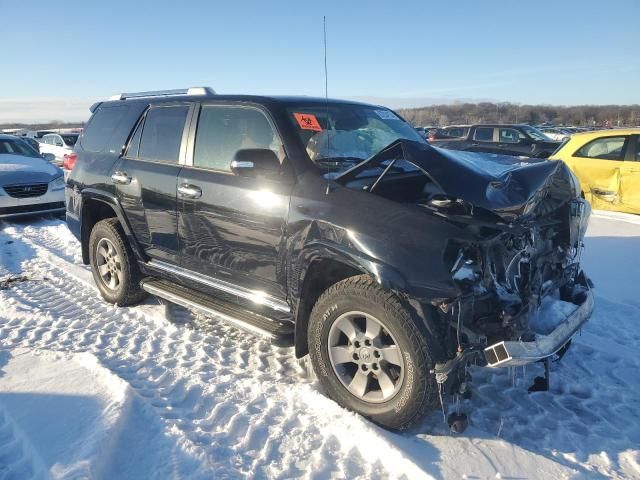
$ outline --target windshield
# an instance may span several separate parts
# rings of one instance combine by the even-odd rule
[[[15,140],[0,140],[0,154],[8,154],[19,155],[28,157],[41,158],[38,152],[37,152],[29,145],[21,140],[17,139]]]
[[[523,126],[522,129],[532,138],[536,140],[543,141],[550,141],[551,139],[544,134],[544,133],[537,129],[533,127],[527,126]]]
[[[289,108],[289,116],[311,160],[325,171],[337,173],[343,172],[375,154],[398,139],[406,139],[425,143],[425,141],[415,129],[387,108],[350,104],[335,104],[321,105],[315,104],[311,106],[300,105]]]
[[[80,135],[74,134],[72,135],[61,135],[62,138],[64,142],[67,146],[74,146],[79,136]]]

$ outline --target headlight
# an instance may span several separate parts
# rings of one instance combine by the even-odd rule
[[[65,188],[65,182],[63,174],[50,182],[50,190],[60,190]]]

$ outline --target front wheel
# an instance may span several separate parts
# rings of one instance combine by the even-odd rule
[[[341,281],[329,288],[319,299],[311,313],[308,337],[310,356],[316,374],[328,394],[342,406],[355,411],[388,428],[404,429],[419,421],[426,413],[437,406],[438,392],[434,376],[430,371],[433,367],[432,353],[433,349],[432,340],[419,326],[410,313],[395,295],[384,290],[370,277],[363,275]]]

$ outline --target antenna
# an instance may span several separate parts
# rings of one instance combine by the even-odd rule
[[[329,113],[328,90],[328,78],[327,59],[327,55],[326,16],[323,15],[323,37],[324,59],[325,92],[325,101],[326,121],[327,149],[330,153],[331,148],[330,145],[330,126]],[[331,190],[331,182],[329,177],[327,177],[327,186],[325,194],[329,194]]]
[[[327,46],[326,23],[326,16],[323,16],[323,35],[324,57],[324,65],[325,87],[325,98],[328,102],[328,81],[327,58]]]

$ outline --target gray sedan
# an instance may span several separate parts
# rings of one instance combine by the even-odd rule
[[[64,192],[65,182],[62,170],[46,160],[26,143],[16,137],[5,135],[0,135],[0,218],[11,217],[42,213],[61,213],[65,211],[64,198]]]

